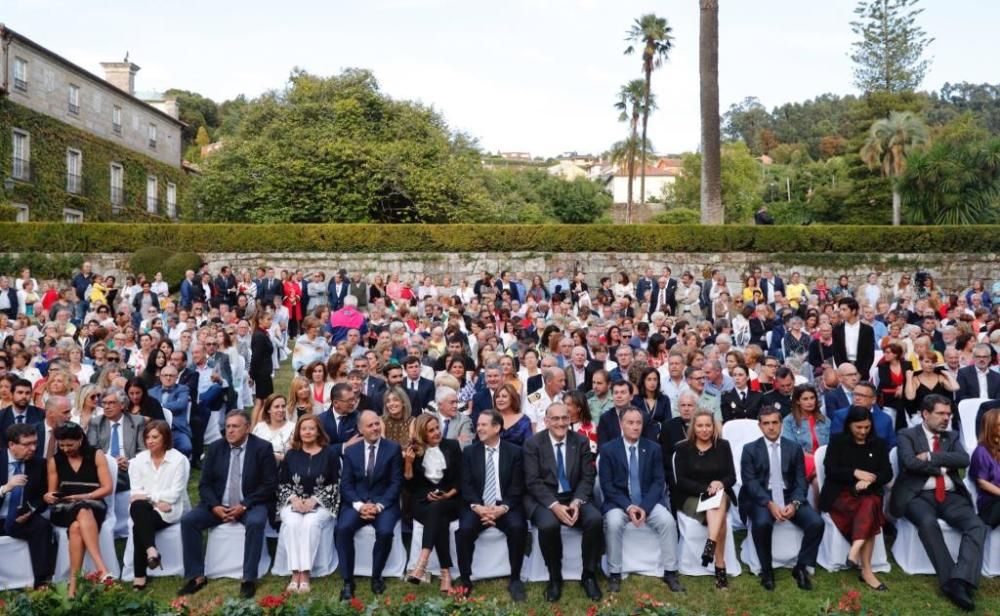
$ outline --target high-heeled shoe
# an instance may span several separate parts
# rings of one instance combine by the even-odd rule
[[[715,585],[716,589],[723,590],[728,589],[728,580],[727,571],[725,567],[715,567]]]
[[[426,570],[428,559],[420,559],[412,570],[407,574],[406,578],[409,583],[413,584],[430,583],[430,575]]]
[[[161,567],[161,556],[158,551],[152,556],[147,556],[147,570],[153,570]]]
[[[878,586],[874,586],[867,582],[864,578],[863,574],[859,574],[858,579],[870,589],[879,592],[884,592],[888,591],[887,586],[883,583],[880,582]]]
[[[715,559],[716,542],[710,539],[707,539],[705,545],[701,558],[702,567],[706,567]]]
[[[451,579],[450,571],[446,568],[442,568],[439,575],[440,579],[440,590],[441,594],[445,595],[449,595],[452,590]]]

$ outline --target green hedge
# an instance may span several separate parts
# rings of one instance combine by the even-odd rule
[[[146,246],[159,246],[173,251],[218,252],[423,252],[526,251],[549,252],[640,252],[865,253],[1000,253],[1000,226],[915,227],[813,226],[586,225],[345,225],[297,224],[253,225],[213,224],[131,224],[97,223],[77,225],[57,223],[0,223],[0,253],[32,251],[54,253],[132,252]]]

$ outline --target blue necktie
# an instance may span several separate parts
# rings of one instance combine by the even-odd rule
[[[450,419],[445,419],[444,422],[444,427],[442,435],[442,438],[447,438],[450,423]]]
[[[567,493],[571,491],[565,469],[564,460],[562,449],[563,443],[556,443],[557,448],[556,453],[558,476],[558,480],[560,488],[560,493]]]
[[[639,475],[639,468],[637,452],[637,446],[630,446],[629,465],[629,492],[631,503],[637,505],[641,502],[641,491]]]
[[[118,428],[118,424],[114,423],[116,424],[112,424],[112,431],[110,445],[110,456],[117,458],[120,454],[120,442]]]
[[[16,424],[22,424],[25,422],[26,416],[24,414],[16,416],[15,421]]]
[[[24,486],[17,486],[12,490],[8,496],[8,504],[4,527],[5,533],[9,536],[16,522],[17,511],[21,504],[23,498]],[[22,462],[19,460],[15,462],[13,475],[18,475],[22,474]]]

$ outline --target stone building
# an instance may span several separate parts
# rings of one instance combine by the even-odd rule
[[[179,119],[176,101],[145,102],[135,95],[135,76],[140,67],[128,60],[102,63],[105,74],[103,79],[0,23],[0,125],[5,134],[0,141],[4,182],[9,201],[17,208],[17,220],[61,220],[65,222],[176,218],[181,189],[186,185],[181,161],[183,124]]]

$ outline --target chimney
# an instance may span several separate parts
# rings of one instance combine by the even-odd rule
[[[167,98],[163,100],[150,100],[144,101],[175,119],[179,119],[179,105],[176,98]]]
[[[131,95],[135,95],[135,75],[140,70],[139,66],[133,63],[125,61],[126,62],[102,62],[101,65],[105,72],[105,78],[107,82]]]

